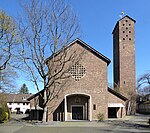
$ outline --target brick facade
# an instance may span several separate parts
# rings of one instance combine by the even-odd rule
[[[116,88],[119,88],[119,93],[128,98],[128,103],[126,106],[127,110],[127,114],[135,114],[136,110],[136,88],[135,63],[135,41],[134,28],[135,20],[134,20],[128,16],[126,16],[117,22],[117,23],[114,29],[113,34],[113,57],[114,64],[113,62],[114,68],[114,84]]]
[[[91,106],[92,110],[92,119],[97,119],[97,115],[99,112],[104,113],[106,119],[107,117],[107,99],[108,101],[107,92],[107,67],[108,63],[102,60],[98,57],[96,56],[80,44],[81,43],[80,41],[76,41],[70,48],[69,50],[74,52],[75,48],[79,55],[83,50],[84,52],[82,59],[79,60],[79,64],[81,64],[86,70],[86,74],[78,81],[71,77],[68,79],[66,79],[70,82],[65,86],[63,87],[65,88],[62,93],[58,96],[58,100],[55,100],[55,104],[59,105],[63,100],[67,94],[85,94],[85,96],[91,96],[91,100],[92,102],[90,106]],[[50,101],[49,108],[49,112],[54,112],[56,106],[54,106],[54,111],[52,108],[53,106],[51,102]],[[95,104],[97,109],[95,110],[93,110],[93,104]],[[51,113],[49,113],[49,117],[52,118]],[[68,120],[70,119],[69,117]]]
[[[62,86],[58,86],[54,89],[57,91],[61,88],[61,90],[57,96],[52,100],[48,102],[47,107],[47,121],[69,121],[74,119],[77,120],[98,120],[97,115],[100,113],[104,114],[104,119],[107,119],[109,117],[116,117],[123,118],[126,114],[126,102],[129,97],[129,93],[135,93],[135,59],[134,36],[134,25],[135,21],[126,15],[125,17],[118,21],[114,29],[113,34],[113,44],[114,58],[114,82],[118,85],[120,89],[120,93],[108,88],[108,81],[107,77],[108,73],[107,68],[110,62],[110,60],[106,57],[82,41],[77,39],[71,43],[66,49],[67,54],[66,57],[67,58],[75,52],[77,58],[77,62],[73,61],[67,62],[64,67],[64,70],[70,69],[67,73],[69,75],[67,79],[60,79],[61,84],[66,83]],[[34,103],[34,99],[38,99],[39,94],[35,94],[32,98],[28,99],[32,102],[31,106],[35,106]],[[51,67],[51,57],[47,59],[47,65]],[[42,107],[42,99],[39,99],[39,106]],[[49,90],[53,90],[53,86],[50,86]],[[56,57],[57,58],[61,52],[59,52]],[[51,69],[51,73],[56,71]],[[43,94],[42,90],[40,93]]]
[[[57,97],[48,103],[47,107],[48,109],[47,113],[48,117],[48,121],[55,120],[65,121],[72,120],[74,116],[73,115],[73,107],[83,107],[83,114],[82,119],[85,120],[97,120],[97,115],[100,113],[104,114],[104,119],[108,119],[108,104],[111,97],[113,99],[116,104],[120,104],[125,105],[125,101],[119,98],[114,94],[110,94],[111,92],[108,93],[108,88],[107,83],[108,85],[107,72],[107,66],[109,65],[110,61],[109,59],[104,56],[93,49],[82,41],[78,39],[76,39],[69,47],[67,51],[68,51],[69,55],[75,50],[77,55],[79,55],[82,53],[80,60],[78,60],[78,66],[79,66],[84,69],[85,73],[80,79],[74,79],[76,78],[71,76],[65,80],[69,81],[63,86],[62,90]],[[34,100],[32,99],[35,99],[40,96],[36,93],[35,97],[30,100],[32,102],[31,106],[33,106]],[[69,67],[67,66],[73,66],[76,64],[71,64],[72,62],[68,63],[67,64],[64,68],[64,69]],[[123,112],[122,116],[118,115],[118,117],[123,117],[125,114],[125,108],[123,108]],[[80,99],[77,103],[75,99],[78,97]],[[51,61],[48,61],[48,66],[50,62]],[[121,111],[119,109],[119,111],[117,113]],[[43,93],[42,91],[41,94]],[[108,96],[109,95],[110,99]]]
[[[114,64],[113,62],[114,68],[114,82],[120,89],[120,93],[128,98],[130,97],[131,93],[136,93],[136,87],[135,68],[135,44],[134,32],[134,28],[135,20],[127,16],[125,16],[125,17],[118,21],[113,32],[113,56]]]

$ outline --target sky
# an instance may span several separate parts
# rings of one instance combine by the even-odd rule
[[[137,79],[143,74],[149,71],[150,69],[150,60],[149,56],[150,46],[150,0],[67,0],[68,2],[71,6],[73,10],[77,15],[80,22],[81,31],[82,35],[80,39],[81,39],[86,43],[107,57],[111,60],[111,64],[108,67],[108,81],[109,83],[113,83],[113,43],[112,32],[114,27],[116,23],[120,18],[119,15],[123,12],[127,15],[128,15],[135,20],[136,20],[135,29],[135,40],[136,62],[136,79]],[[0,0],[0,9],[6,11],[10,16],[17,17],[17,12],[20,10],[18,5],[17,0]],[[35,93],[36,91],[34,87],[22,77],[20,77],[17,82],[19,88],[24,83],[26,83],[31,93]]]

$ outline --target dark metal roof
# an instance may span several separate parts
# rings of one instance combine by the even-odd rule
[[[108,87],[108,91],[119,98],[125,101],[129,100],[124,96],[119,93]]]
[[[120,21],[127,17],[127,18],[131,19],[135,24],[137,22],[132,18],[129,16],[127,15],[125,16],[119,20],[117,22],[114,29],[113,30],[112,34],[113,34],[119,22]]]
[[[69,44],[66,48],[66,49],[73,45],[73,43],[74,45],[76,41],[79,45],[80,45],[85,48],[96,56],[101,59],[107,63],[107,65],[109,65],[111,61],[109,60],[111,59],[109,59],[105,56],[90,46],[78,38],[76,39]],[[50,57],[46,59],[46,61],[47,63],[49,59],[50,60],[52,57],[51,55]],[[61,51],[62,50],[58,51],[55,55],[56,57]]]

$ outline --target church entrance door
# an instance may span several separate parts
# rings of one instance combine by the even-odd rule
[[[75,120],[83,120],[83,106],[72,106],[72,119]]]

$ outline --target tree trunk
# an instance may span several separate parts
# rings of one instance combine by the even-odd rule
[[[47,99],[47,94],[45,88],[44,91],[44,98],[43,96],[44,100],[44,104],[43,111],[43,115],[42,122],[46,122],[47,120],[47,103],[46,105]]]
[[[43,115],[42,122],[46,122],[47,120],[47,107],[46,105],[43,109],[44,113],[43,111]]]
[[[130,115],[131,109],[131,101],[128,101],[127,106],[127,115]]]

